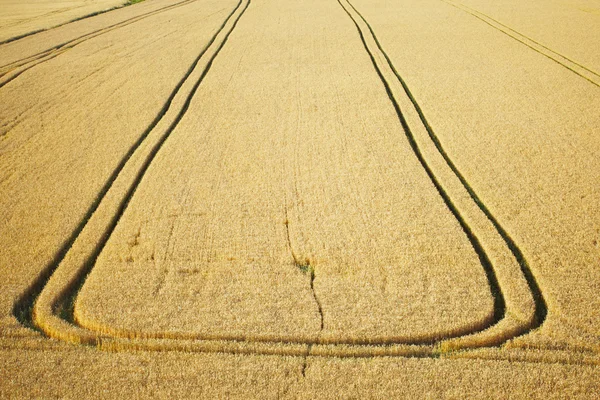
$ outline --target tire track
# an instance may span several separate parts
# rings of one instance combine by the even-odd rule
[[[392,91],[389,83],[379,67],[372,50],[368,47],[363,33],[357,21],[350,10],[352,10],[365,25],[380,54],[382,64],[389,69],[408,98],[426,132],[438,153],[474,203],[492,225],[518,264],[534,301],[533,321],[522,321],[521,326],[507,330],[503,335],[500,330],[496,346],[514,337],[525,334],[541,326],[547,316],[547,305],[540,288],[522,252],[513,240],[481,200],[452,161],[444,149],[427,120],[422,110],[403,79],[397,71],[389,57],[382,47],[371,26],[349,0],[345,0],[351,9],[344,7],[341,0],[337,0],[356,25],[364,45],[395,107],[413,150],[451,211],[460,223],[478,253],[485,253],[476,237],[448,195],[444,190],[425,159]],[[492,292],[502,293],[493,267],[486,256],[488,263],[482,263],[490,282]],[[506,314],[506,309],[501,316],[496,315],[496,323],[500,322]],[[449,343],[450,350],[456,343]],[[485,347],[491,343],[482,343]]]
[[[482,330],[496,324],[503,319],[506,313],[506,304],[496,274],[489,258],[477,237],[460,213],[459,211],[425,159],[418,145],[410,127],[394,96],[390,86],[379,66],[372,51],[367,44],[364,34],[359,25],[349,10],[343,5],[342,0],[337,0],[340,5],[348,15],[355,25],[365,49],[369,55],[375,69],[385,88],[389,98],[394,107],[412,150],[422,167],[423,167],[435,188],[449,210],[458,222],[478,256],[483,267],[494,299],[494,314],[493,319],[488,325],[481,329]],[[354,8],[349,1],[345,1],[358,13]],[[375,36],[371,31],[374,38]]]
[[[65,258],[84,229],[108,193],[133,157],[147,142],[148,137],[154,132],[167,114],[177,97],[183,86],[188,82],[190,77],[198,68],[199,63],[225,27],[228,22],[239,8],[243,0],[239,0],[238,3],[198,55],[174,89],[154,120],[129,149],[103,186],[94,202],[88,209],[76,229],[67,240],[49,264],[37,278],[31,287],[22,295],[13,308],[13,315],[24,325],[34,329],[38,329],[33,322],[33,307],[35,302],[60,264]]]
[[[516,243],[489,210],[456,166],[449,156],[442,145],[440,140],[427,120],[421,108],[415,99],[404,80],[398,72],[388,55],[383,49],[372,28],[360,13],[354,7],[350,1],[346,0],[366,24],[379,49],[384,56],[387,63],[393,72],[415,109],[433,144],[448,166],[456,176],[471,198],[481,211],[492,224],[507,246],[518,263],[531,291],[535,301],[535,314],[536,322],[529,328],[532,330],[537,328],[542,325],[546,318],[548,310],[546,301],[539,285],[523,253]]]
[[[55,46],[41,52],[6,65],[0,66],[0,88],[11,82],[25,72],[40,64],[55,58],[67,51],[91,39],[112,31],[129,25],[155,15],[196,2],[198,0],[183,0],[181,2],[160,8],[141,15],[136,16],[104,28],[99,29]]]
[[[42,289],[38,295],[26,299],[23,305],[26,310],[31,303],[33,311],[30,315],[20,315],[30,319],[29,325],[34,324],[48,336],[74,343],[93,345],[98,345],[101,341],[101,334],[78,327],[74,313],[74,304],[77,294],[94,266],[97,259],[117,225],[158,152],[185,115],[197,90],[208,73],[213,63],[250,4],[252,0],[239,0],[237,5],[224,22],[196,61],[199,61],[208,50],[212,52],[204,68],[193,68],[190,74],[200,75],[195,81],[185,78],[181,81],[188,86],[192,85],[188,92],[173,100],[182,104],[171,113],[159,115],[156,129],[150,129],[148,133],[148,141],[133,149],[133,153],[113,175],[115,179],[107,183],[106,191],[99,196],[90,216],[84,220],[70,243],[65,246],[66,253],[52,269],[48,281],[39,283]],[[216,40],[218,36],[223,36],[220,42]],[[224,28],[233,20],[229,29]]]
[[[157,351],[221,352],[239,354],[268,354],[307,357],[307,345],[302,343],[274,342],[254,342],[243,340],[225,340],[217,338],[202,340],[188,340],[177,338],[111,337],[78,327],[73,315],[72,306],[78,291],[119,221],[147,169],[165,141],[184,115],[196,91],[222,47],[249,5],[248,1],[203,71],[183,103],[182,107],[159,140],[152,147],[152,141],[141,140],[115,172],[105,191],[101,193],[67,246],[63,247],[64,254],[56,263],[53,270],[48,272],[48,278],[40,282],[40,291],[24,301],[24,305],[36,306],[36,315],[29,314],[29,323],[34,319],[48,336],[71,342],[98,346],[100,350],[115,351],[132,351],[136,350]],[[411,345],[390,343],[385,345],[345,345],[311,344],[308,351],[310,356],[331,357],[370,357],[385,356],[427,358],[471,357],[481,359],[533,361],[531,362],[599,365],[599,358],[572,357],[576,352],[544,358],[537,354],[531,355],[525,351],[504,354],[491,347],[490,353],[441,351],[432,345]],[[198,61],[242,4],[241,0],[199,57]],[[94,230],[95,225],[103,227],[98,239],[86,240],[85,235],[88,230]],[[111,207],[103,211],[105,198],[117,196],[116,214]],[[74,248],[82,240],[85,246],[93,245],[92,254]],[[158,122],[145,134],[157,133],[155,128],[168,111],[169,107],[157,118]],[[174,91],[172,101],[181,85],[188,84],[189,72],[183,79],[180,86]],[[75,262],[76,270],[64,271],[64,265]],[[62,309],[67,311],[64,321],[57,316]],[[376,69],[384,80],[374,56],[370,53]],[[391,87],[383,80],[389,95],[393,95]],[[137,147],[140,151],[151,147],[148,154],[139,154]],[[109,227],[103,219],[103,215],[110,217]],[[359,25],[354,21],[365,44]],[[126,193],[124,197],[118,194],[120,189]],[[410,144],[418,147],[415,138]],[[140,168],[130,165],[142,163]],[[133,184],[127,179],[133,175]],[[128,175],[127,168],[134,169]],[[20,322],[27,324],[26,318]],[[303,370],[307,369],[305,360]],[[351,15],[338,0],[346,12]],[[480,208],[484,205],[477,203]]]
[[[480,326],[474,328],[468,327],[460,331],[454,331],[431,338],[420,338],[391,339],[382,343],[391,354],[399,351],[403,354],[420,354],[424,352],[432,352],[440,351],[433,348],[445,340],[476,333],[496,324],[503,319],[506,309],[505,303],[496,277],[490,261],[477,238],[461,216],[425,161],[413,138],[411,144],[421,162],[425,163],[425,167],[436,188],[440,191],[447,205],[456,216],[478,255],[482,264],[486,265],[485,271],[490,282],[490,287],[496,288],[492,291],[495,300],[494,315]],[[77,293],[84,283],[86,277],[124,211],[151,160],[150,155],[136,179],[119,207],[117,214],[102,237],[92,256],[85,260],[86,267],[80,270],[78,277],[71,280],[67,294],[62,293],[54,299],[49,314],[64,314],[63,319],[77,325],[77,316],[73,317],[75,311],[73,306]],[[89,330],[80,330],[87,332],[75,340],[80,340],[85,337],[85,342],[97,344],[99,339],[98,334],[112,337],[122,342],[131,338],[149,340],[171,340],[178,341],[217,340],[235,342],[243,342],[245,338],[237,335],[212,337],[174,332],[166,333],[143,333],[117,329],[110,327],[93,327]],[[308,354],[321,345],[328,345],[317,341],[298,341],[293,338],[269,337],[252,338],[253,345],[263,345],[268,346],[270,342],[282,342],[293,345],[304,346],[301,353],[305,358],[307,354],[306,346],[309,345]],[[299,269],[311,273],[311,289],[314,295],[314,272],[310,271],[311,267],[295,260]],[[362,342],[337,342],[333,344],[358,345],[368,346],[373,343],[368,341]],[[60,336],[61,332],[56,333],[50,328],[45,331],[52,336]],[[44,325],[43,316],[38,323]],[[402,350],[407,346],[414,346],[407,350]],[[319,305],[318,298],[314,298],[317,304]],[[482,344],[489,345],[489,340]],[[173,124],[169,129],[174,129]],[[419,345],[418,349],[413,347]]]
[[[569,58],[526,36],[479,11],[462,4],[448,0],[440,0],[445,3],[465,12],[515,40],[542,55],[548,58],[579,76],[596,86],[600,88],[600,74]]]

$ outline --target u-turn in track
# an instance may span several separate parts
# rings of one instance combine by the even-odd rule
[[[240,0],[171,94],[160,113],[126,155],[108,180],[76,230],[50,266],[15,306],[14,314],[23,324],[36,327],[51,337],[72,343],[96,346],[101,349],[117,351],[131,349],[166,351],[172,350],[272,354],[303,356],[365,357],[382,356],[427,357],[476,357],[543,361],[524,350],[520,353],[496,351],[484,354],[475,349],[497,349],[511,339],[526,334],[542,325],[548,312],[542,290],[517,244],[483,203],[452,161],[405,82],[386,53],[370,24],[348,0],[336,0],[351,20],[396,112],[410,147],[448,209],[455,218],[479,257],[494,299],[494,315],[487,326],[466,332],[452,333],[445,336],[417,342],[355,343],[284,342],[229,340],[224,338],[194,339],[169,335],[112,335],[96,332],[79,326],[73,315],[73,306],[78,293],[123,214],[148,168],[169,136],[184,116],[197,90],[240,20],[251,5],[251,0]],[[134,19],[94,32],[5,67],[2,86],[39,63],[58,56],[65,50],[93,37],[133,21]],[[164,10],[160,9],[135,18],[142,18]],[[183,1],[165,9],[183,5],[191,1]]]

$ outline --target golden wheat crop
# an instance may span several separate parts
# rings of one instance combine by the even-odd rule
[[[600,62],[596,49],[600,12],[595,2],[451,0],[147,0],[139,5],[121,8],[34,34],[101,2],[69,6],[48,3],[57,12],[22,4],[0,9],[0,22],[31,15],[21,27],[25,36],[0,46],[0,397],[121,397],[133,388],[141,397],[347,398],[594,397],[600,390],[600,301],[598,297],[600,257],[600,139]],[[17,34],[5,23],[0,32],[8,38]]]
[[[127,0],[105,0],[60,2],[48,0],[32,0],[22,1],[2,0],[0,3],[1,14],[0,12],[0,42],[18,38],[24,35],[54,27],[91,14],[100,12],[123,5]]]

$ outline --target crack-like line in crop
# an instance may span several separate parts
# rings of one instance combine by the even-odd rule
[[[376,61],[372,51],[367,44],[362,30],[350,11],[342,4],[341,0],[337,0],[340,5],[354,23],[364,47],[367,52],[378,75],[386,90],[388,96],[393,106],[413,152],[448,209],[458,222],[468,239],[477,255],[482,266],[488,282],[493,299],[494,314],[491,322],[474,330],[470,333],[476,333],[487,329],[501,321],[505,317],[506,309],[505,299],[503,295],[494,269],[478,238],[466,222],[433,172],[431,168],[423,156],[415,138],[397,101],[393,95],[390,85],[384,76]],[[456,337],[457,335],[448,335],[446,338]],[[458,336],[464,336],[460,333]]]
[[[310,275],[310,287],[312,294],[314,300],[317,306],[318,311],[320,318],[320,329],[318,333],[318,336],[323,332],[324,328],[324,317],[322,305],[316,293],[314,285],[315,278],[316,276],[314,267],[307,261],[307,265]],[[308,358],[311,354],[313,344],[309,343],[307,347],[306,353],[304,356],[301,371],[302,376],[306,378],[306,370],[308,366]]]
[[[60,311],[66,307],[68,308],[65,320],[75,325],[76,321],[72,321],[74,299],[82,286],[87,276],[93,267],[97,258],[120,219],[123,214],[137,187],[141,181],[145,172],[160,148],[170,133],[182,118],[189,105],[194,94],[218,53],[224,45],[239,20],[248,7],[250,3],[249,1],[242,12],[238,17],[222,43],[209,62],[201,77],[188,97],[185,105],[178,115],[175,121],[170,126],[166,134],[162,136],[159,143],[155,146],[137,175],[127,194],[120,204],[118,212],[113,218],[102,239],[95,247],[93,255],[89,257],[87,263],[79,272],[76,283],[67,288],[67,294],[59,302],[58,306],[55,311]],[[65,244],[55,258],[53,263],[38,277],[35,284],[31,286],[30,290],[22,296],[15,306],[13,311],[15,315],[22,324],[35,328],[32,323],[31,308],[45,285],[46,285],[52,274],[73,244],[76,239],[108,190],[123,166],[121,165],[119,170],[113,174],[114,178],[107,185],[96,201],[91,207],[85,218],[69,240]],[[300,352],[293,350],[274,349],[270,350],[266,348],[261,350],[228,349],[224,348],[216,349],[203,349],[203,351],[226,353],[243,354],[249,353],[256,354],[285,354],[306,357],[310,351],[317,343],[308,343],[309,347]],[[323,357],[343,358],[348,357],[365,357],[369,358],[377,356],[374,354],[369,354],[369,352],[349,350],[349,353],[333,354],[329,354],[319,351],[312,355]],[[523,361],[537,363],[556,362],[566,364],[589,364],[596,365],[596,362],[592,360],[569,360],[550,361],[534,358],[530,361],[525,353]],[[439,358],[441,354],[434,352],[420,352],[407,352],[394,355],[399,357],[420,358]],[[294,344],[293,342],[277,341],[267,341],[267,344],[277,344],[281,345]],[[491,359],[510,359],[514,356],[504,356],[500,354],[491,356]],[[241,1],[220,28],[221,31],[231,17],[240,6]],[[376,345],[375,348],[381,349],[399,343],[388,343],[381,345]],[[514,244],[514,247],[510,246],[512,252],[520,254],[520,250]],[[527,267],[524,257],[519,260],[522,268]],[[486,209],[483,210],[491,221],[496,221]],[[506,236],[501,236],[507,241],[513,243],[505,231],[501,230]],[[367,46],[362,35],[359,27],[353,19],[365,46]],[[388,90],[388,97],[393,93],[384,80],[384,84]],[[480,208],[485,206],[475,197],[474,199]],[[314,276],[311,275],[311,289],[314,290]],[[164,111],[157,119],[160,120],[168,108],[166,104]],[[473,198],[475,195],[467,184],[467,189]],[[218,33],[217,33],[206,47],[208,48],[215,39]],[[128,154],[124,160],[123,164],[127,161],[132,154]],[[305,358],[303,370],[304,375],[306,368],[306,358]],[[375,63],[374,59],[368,48],[367,49],[371,56],[371,60]],[[479,254],[480,258],[486,258],[485,253],[483,255]],[[399,117],[402,123],[403,116],[399,113]],[[342,8],[352,17],[342,4]],[[376,64],[374,64],[376,69],[381,74]],[[361,343],[352,342],[355,344],[361,346]],[[476,241],[473,246],[480,245]],[[413,138],[411,145],[416,143]],[[134,346],[132,349],[143,348]],[[181,349],[175,345],[174,349]],[[390,100],[394,103],[393,96]],[[427,344],[420,341],[419,344]],[[166,346],[167,350],[172,347]],[[319,298],[314,298],[317,302]],[[417,152],[419,158],[420,152]],[[236,339],[230,342],[236,342]],[[430,135],[434,134],[430,131]],[[450,202],[449,206],[453,206]],[[536,308],[536,316],[538,311]],[[469,232],[471,231],[466,227]],[[323,327],[323,321],[321,323]]]
[[[13,71],[31,62],[32,64],[21,69],[8,78],[0,81],[0,89],[27,71],[41,64],[57,57],[72,48],[89,40],[104,34],[140,21],[149,17],[192,3],[198,0],[185,0],[178,3],[167,6],[133,17],[112,25],[88,33],[35,54],[13,62],[0,67],[1,70],[7,68],[6,72],[0,73],[0,80],[5,76],[9,74]]]
[[[318,335],[322,333],[324,329],[324,314],[322,305],[315,290],[314,283],[316,277],[314,265],[313,267],[308,259],[301,261],[295,252],[292,244],[289,226],[289,219],[287,207],[287,197],[286,195],[285,210],[285,227],[287,243],[288,246],[293,259],[294,265],[304,274],[309,276],[310,280],[310,288],[313,299],[316,305],[320,321],[320,325]],[[308,343],[303,358],[301,369],[301,374],[304,378],[306,376],[307,362],[308,358],[311,354],[313,343]]]
[[[173,100],[196,67],[206,52],[223,30],[236,11],[241,7],[243,0],[239,0],[236,6],[217,30],[190,66],[188,70],[171,93],[168,99],[153,121],[126,153],[103,186],[95,200],[88,209],[75,230],[59,250],[53,259],[24,294],[18,299],[13,308],[13,315],[24,325],[33,329],[39,330],[33,322],[33,305],[57,268],[73,245],[127,163],[151,132],[162,119],[169,109]],[[142,166],[121,203],[118,212],[113,218],[101,242],[97,244],[92,258],[80,273],[77,283],[66,301],[68,314],[72,315],[74,299],[76,293],[83,283],[119,220],[150,164],[170,134],[186,112],[194,94],[229,36],[235,25],[248,6],[249,1],[224,40],[211,58],[175,120],[156,144]]]
[[[485,205],[451,159],[431,126],[427,120],[421,108],[405,82],[393,64],[390,58],[384,50],[371,26],[358,10],[356,9],[350,1],[346,0],[353,10],[358,14],[369,30],[379,50],[383,55],[389,67],[397,78],[414,107],[430,138],[448,166],[459,180],[471,198],[492,224],[502,238],[516,260],[520,267],[534,300],[535,306],[534,314],[535,320],[532,325],[520,334],[524,335],[535,329],[539,328],[545,320],[548,312],[547,304],[537,280],[530,267],[524,255],[516,243],[504,228]],[[357,28],[360,31],[358,24],[353,20]],[[348,15],[352,18],[352,16],[348,11]],[[387,83],[385,87],[389,89]],[[396,106],[396,101],[392,100]],[[366,47],[366,43],[362,40]],[[417,142],[413,142],[415,146]]]
[[[600,74],[555,51],[525,35],[509,27],[481,12],[462,4],[458,4],[445,0],[440,0],[445,3],[462,11],[478,19],[493,28],[551,60],[598,87],[600,87],[600,83],[593,80],[560,61],[557,57],[563,58],[578,67],[586,71],[594,76],[598,79],[600,79]],[[537,49],[515,35],[518,35],[548,51],[550,54],[544,52]],[[495,23],[508,30],[508,32],[493,24]],[[476,14],[480,14],[485,17],[483,18]],[[486,18],[490,20],[489,22],[484,18]]]

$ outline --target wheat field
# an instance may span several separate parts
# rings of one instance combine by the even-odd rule
[[[371,0],[148,0],[141,2],[8,2],[0,8],[0,392],[1,398],[125,397],[201,398],[596,398],[600,390],[600,122],[600,5],[597,1]]]
[[[6,42],[13,41],[31,34],[65,24],[77,19],[108,11],[122,6],[127,2],[123,0],[75,0],[58,2],[50,0],[0,0],[0,7],[2,11],[0,15],[0,42]]]

